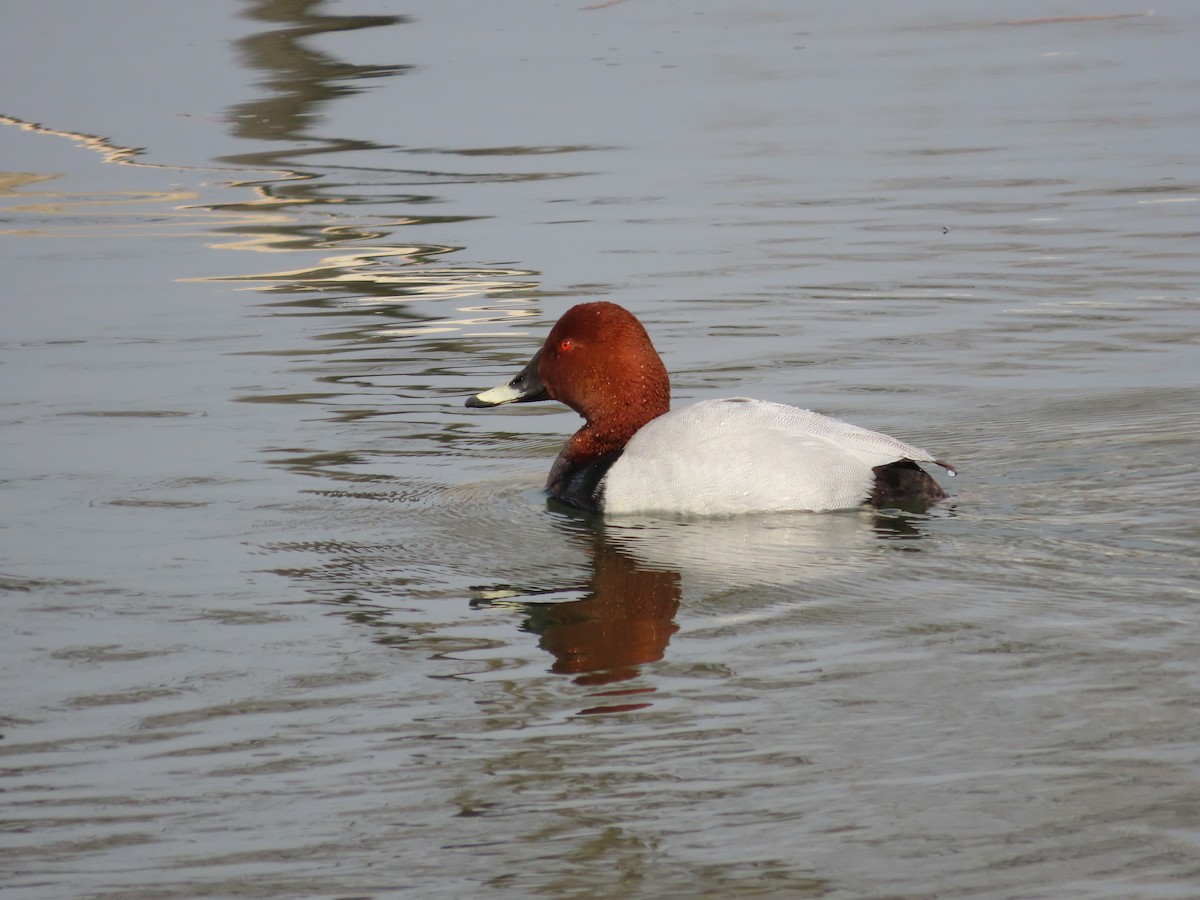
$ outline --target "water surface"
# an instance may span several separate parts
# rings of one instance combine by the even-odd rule
[[[1184,898],[1200,893],[1196,464],[1200,372],[1197,12],[1182,2],[1070,22],[1040,3],[1005,4],[1003,15],[936,1],[826,9],[785,4],[410,5],[224,1],[183,7],[125,1],[13,8],[0,41],[0,242],[5,282],[0,466],[3,589],[0,885],[15,897],[379,896]],[[462,399],[511,376],[570,304],[598,297],[624,303],[644,320],[673,375],[675,402],[739,394],[797,403],[901,436],[956,463],[955,500],[920,518],[862,514],[597,522],[546,503],[539,487],[575,415],[554,405],[468,411]]]

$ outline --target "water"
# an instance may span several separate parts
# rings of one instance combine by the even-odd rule
[[[1182,2],[1089,21],[1026,21],[1073,14],[1031,3],[1005,4],[1003,15],[944,2],[818,7],[628,2],[603,6],[215,2],[185,6],[124,2],[14,6],[0,40],[0,252],[3,256],[2,564],[0,885],[14,897],[1193,897],[1200,893],[1200,646],[1194,494],[1200,372],[1197,12]],[[846,515],[598,523],[546,505],[539,486],[575,417],[554,405],[467,411],[463,398],[516,372],[560,313],[584,297],[620,301],[642,316],[672,372],[676,402],[742,394],[807,405],[918,443],[956,464],[955,502],[917,519]]]

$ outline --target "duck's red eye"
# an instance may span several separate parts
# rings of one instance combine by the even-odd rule
[[[569,352],[573,350],[575,346],[572,340],[568,339],[565,339],[560,342],[559,347],[560,351],[565,352]]]

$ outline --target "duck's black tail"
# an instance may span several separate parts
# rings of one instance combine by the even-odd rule
[[[907,458],[894,462],[874,467],[875,481],[872,492],[867,501],[869,505],[879,508],[893,508],[913,512],[923,512],[936,503],[950,496],[940,486],[937,481],[915,462]]]

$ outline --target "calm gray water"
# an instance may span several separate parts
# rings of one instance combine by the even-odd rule
[[[14,898],[372,897],[1189,898],[1200,896],[1200,536],[1195,504],[1200,420],[1200,7],[1183,0],[1137,5],[904,3],[532,3],[79,0],[9,5],[0,34],[0,417],[0,890]],[[575,416],[555,405],[467,411],[462,399],[515,373],[562,311],[585,297],[617,300],[642,316],[673,374],[676,402],[742,394],[810,406],[924,445],[959,466],[954,501],[924,517],[784,516],[720,521],[594,521],[547,506],[539,487]]]

